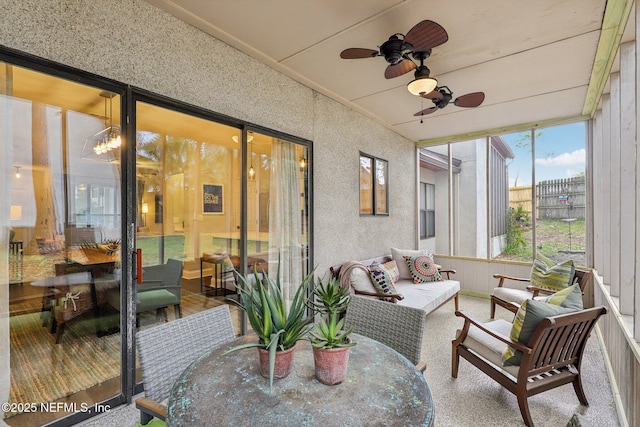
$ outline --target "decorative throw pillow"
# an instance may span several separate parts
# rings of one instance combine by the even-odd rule
[[[414,279],[405,260],[403,256],[429,255],[426,250],[408,250],[393,248],[391,249],[392,258],[396,263],[399,273],[401,279]]]
[[[386,270],[390,275],[394,283],[398,281],[400,279],[400,275],[397,264],[395,260],[393,260],[383,263],[374,262],[370,267],[370,268],[375,265],[380,267],[381,268]]]
[[[416,256],[403,256],[411,273],[412,277],[414,283],[424,283],[428,282],[441,281],[443,280],[438,269],[431,256],[427,255],[420,255]]]
[[[575,311],[581,310],[584,308],[583,303],[582,293],[580,289],[579,285],[576,284],[555,293],[549,296],[542,300],[547,303],[556,305],[567,308],[571,308]]]
[[[557,264],[552,260],[539,253],[533,263],[530,278],[531,283],[541,288],[559,291],[566,288],[570,285],[574,278],[575,268],[572,260],[568,260],[562,263]]]
[[[510,334],[510,338],[514,341],[527,345],[539,323],[546,317],[573,312],[574,310],[556,305],[534,300],[525,300],[520,307],[514,318]],[[520,365],[523,353],[507,345],[502,354],[503,366],[509,366]]]
[[[375,264],[370,267],[370,274],[373,283],[378,293],[389,294],[396,294],[397,292],[394,281],[389,273],[386,269],[382,268],[377,264]]]

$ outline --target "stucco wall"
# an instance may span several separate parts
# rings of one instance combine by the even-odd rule
[[[0,45],[48,59],[232,117],[313,141],[313,171],[315,228],[315,261],[321,273],[333,264],[350,259],[366,258],[389,252],[391,246],[416,247],[416,152],[413,144],[372,120],[321,95],[141,0],[24,0],[0,2],[3,17],[0,21]],[[358,150],[389,161],[389,217],[360,217],[358,211]]]

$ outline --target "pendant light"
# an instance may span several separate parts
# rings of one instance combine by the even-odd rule
[[[254,143],[250,142],[250,149],[249,153],[250,159],[250,166],[248,172],[248,176],[250,180],[254,180],[255,178],[255,170],[252,163],[253,157],[253,153],[252,148],[253,144]]]

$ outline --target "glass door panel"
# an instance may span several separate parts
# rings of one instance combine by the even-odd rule
[[[240,206],[241,193],[240,166],[242,143],[238,129],[138,100],[135,105],[136,111],[136,186],[137,222],[136,245],[142,254],[142,281],[135,285],[138,329],[150,328],[183,316],[187,316],[225,303],[223,297],[235,293],[235,276],[233,270],[239,266]],[[167,291],[175,297],[158,310],[155,297]],[[239,325],[239,311],[232,305],[232,318]],[[138,369],[136,380],[141,381],[141,374]]]
[[[275,279],[279,262],[283,293],[288,300],[292,299],[304,276],[310,271],[308,256],[309,217],[308,166],[308,154],[305,146],[270,136],[254,133],[248,150],[247,253],[248,268],[256,265],[258,269],[265,269],[270,276]]]
[[[10,348],[0,348],[0,359],[10,360],[10,371],[0,373],[0,401],[16,404],[2,414],[4,423],[15,426],[40,425],[71,414],[78,409],[120,394],[121,344],[119,329],[120,247],[121,236],[120,139],[120,97],[114,93],[0,62],[3,83],[0,89],[0,143],[11,168],[2,193],[8,196],[11,207],[10,227],[9,255],[2,249],[2,261],[11,267],[7,282],[8,292],[0,297],[0,311],[9,313],[8,323],[10,334]],[[25,407],[27,402],[38,407]]]

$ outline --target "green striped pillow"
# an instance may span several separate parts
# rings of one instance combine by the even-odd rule
[[[573,309],[559,306],[540,301],[532,300],[525,300],[520,307],[514,318],[510,334],[510,338],[514,341],[527,345],[534,332],[538,325],[544,318],[577,311]],[[507,346],[502,353],[503,366],[509,366],[520,365],[523,355],[521,351],[517,350],[510,346]]]
[[[538,287],[558,291],[562,290],[570,286],[574,276],[575,268],[572,259],[559,264],[539,253],[533,263],[530,278],[531,283]]]

